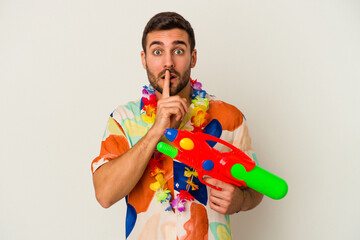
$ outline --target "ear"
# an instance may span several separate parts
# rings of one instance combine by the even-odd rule
[[[141,57],[143,68],[146,69],[146,55],[144,51],[141,51]]]
[[[196,64],[197,60],[197,51],[198,50],[194,49],[191,55],[191,68],[194,68]]]

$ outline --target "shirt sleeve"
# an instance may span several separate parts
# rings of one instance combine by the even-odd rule
[[[238,148],[251,158],[251,159],[255,161],[258,166],[258,161],[253,148],[252,146],[250,132],[249,134],[249,129],[247,125],[245,117],[243,117],[243,119],[242,123],[239,127],[239,128],[235,130],[234,137],[233,145]]]
[[[108,162],[118,157],[127,151],[130,147],[129,142],[123,129],[119,123],[111,116],[110,116],[106,127],[103,139],[101,145],[100,154],[92,161],[91,166],[91,170],[93,174],[99,167]]]

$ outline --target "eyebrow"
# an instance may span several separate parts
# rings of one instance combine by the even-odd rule
[[[173,41],[173,45],[177,45],[182,44],[180,45],[185,45],[186,48],[187,46],[186,42],[179,40],[175,40],[177,41]],[[164,45],[164,43],[160,41],[154,41],[150,43],[149,48],[153,45],[162,45],[160,46]]]
[[[178,45],[181,44],[186,46],[187,48],[187,44],[183,41],[179,40],[177,40],[173,42],[174,45]]]

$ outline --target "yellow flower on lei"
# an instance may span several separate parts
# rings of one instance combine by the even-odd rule
[[[142,115],[141,116],[142,120],[146,123],[148,124],[153,123],[154,123],[156,114],[156,108],[152,107],[154,106],[149,105],[146,105],[145,104],[144,109],[146,112],[146,114]]]

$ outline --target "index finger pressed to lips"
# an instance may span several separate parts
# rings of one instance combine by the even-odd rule
[[[170,72],[171,71],[167,70],[165,72],[165,77],[164,81],[163,86],[162,98],[166,98],[170,97],[170,91],[169,87],[170,83]]]

